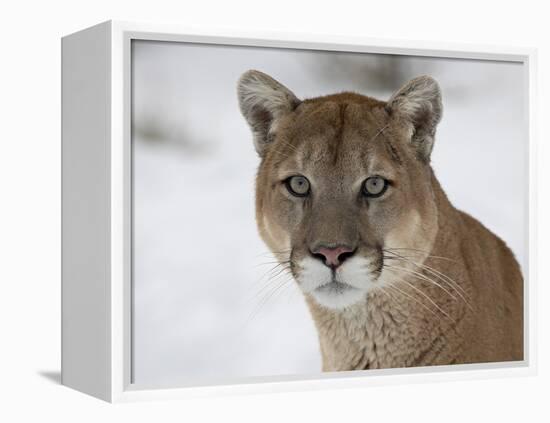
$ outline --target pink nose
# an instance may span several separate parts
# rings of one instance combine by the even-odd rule
[[[353,255],[354,251],[353,249],[346,246],[340,246],[335,248],[321,247],[317,248],[317,249],[311,253],[316,257],[324,261],[327,266],[334,268],[336,268],[342,264],[342,262]]]

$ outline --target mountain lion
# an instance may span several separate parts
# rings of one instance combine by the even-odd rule
[[[330,371],[523,360],[523,281],[518,263],[505,243],[471,216],[454,208],[441,187],[430,165],[430,156],[442,110],[440,89],[436,81],[427,75],[415,78],[399,89],[386,103],[351,91],[301,101],[288,89],[264,73],[252,70],[243,74],[238,83],[238,95],[241,111],[252,130],[255,147],[261,159],[256,184],[256,217],[260,235],[283,268],[290,271],[304,295],[318,331],[324,371]]]

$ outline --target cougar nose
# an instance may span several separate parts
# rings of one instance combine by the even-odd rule
[[[354,254],[355,250],[349,247],[345,246],[339,246],[334,248],[326,247],[320,247],[312,251],[311,250],[312,255],[322,261],[328,266],[335,269],[343,263],[346,259],[350,257]]]

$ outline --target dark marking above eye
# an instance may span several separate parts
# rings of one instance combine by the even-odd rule
[[[348,104],[344,103],[339,105],[338,112],[339,110],[339,121],[335,136],[335,142],[333,146],[333,152],[332,150],[333,158],[333,166],[337,163],[340,155],[340,151],[342,147],[344,140],[344,135],[346,119],[346,111]]]
[[[395,146],[389,141],[388,140],[385,144],[387,150],[392,160],[399,165],[403,164],[400,156]]]

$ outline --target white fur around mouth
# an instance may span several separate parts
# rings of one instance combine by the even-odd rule
[[[366,292],[363,290],[345,283],[334,280],[321,286],[320,286],[313,290],[310,294],[317,303],[329,309],[343,309],[359,302],[365,298]]]
[[[310,295],[318,304],[331,309],[343,309],[364,300],[369,289],[372,289],[372,280],[368,272],[367,267],[369,263],[367,259],[358,257],[349,259],[335,272],[331,269],[323,264],[318,260],[308,257],[299,262],[297,278],[300,287],[304,293]]]
[[[320,292],[327,294],[336,295],[341,294],[349,290],[354,290],[358,291],[360,290],[346,283],[335,280],[332,281],[319,287],[314,290]]]

